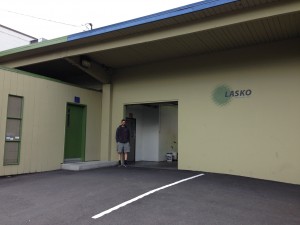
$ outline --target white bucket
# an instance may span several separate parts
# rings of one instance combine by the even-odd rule
[[[166,156],[167,162],[172,162],[173,154],[171,153],[167,153]]]

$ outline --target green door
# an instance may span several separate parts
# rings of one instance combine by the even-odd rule
[[[81,105],[67,104],[66,121],[65,145],[64,159],[67,160],[75,160],[84,161],[85,145],[85,130],[86,122],[85,124],[86,116],[86,107]]]

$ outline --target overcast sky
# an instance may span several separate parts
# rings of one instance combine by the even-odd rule
[[[11,28],[36,38],[42,38],[51,39],[88,30],[84,25],[88,23],[93,23],[93,28],[97,28],[116,23],[144,16],[155,13],[201,1],[202,0],[81,0],[52,0],[48,1],[36,0],[1,0],[0,9],[0,24]]]

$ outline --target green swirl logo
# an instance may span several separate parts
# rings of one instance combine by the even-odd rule
[[[221,85],[219,86],[213,90],[212,94],[212,98],[215,103],[220,106],[223,106],[227,104],[231,101],[232,98],[226,96],[226,93],[228,93],[232,90],[226,85]]]

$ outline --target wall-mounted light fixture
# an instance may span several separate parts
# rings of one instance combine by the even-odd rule
[[[85,68],[87,68],[87,69],[91,67],[92,63],[90,59],[86,56],[81,56],[80,59],[80,65]]]

